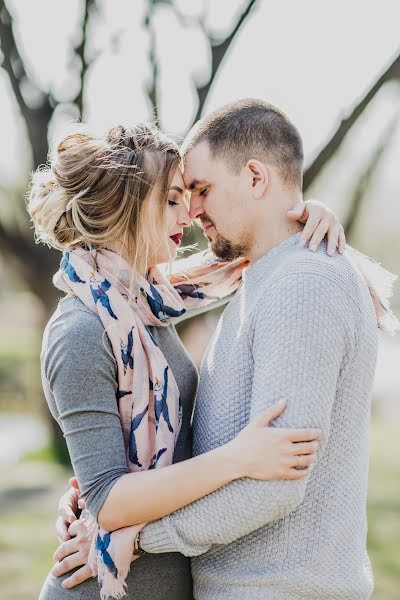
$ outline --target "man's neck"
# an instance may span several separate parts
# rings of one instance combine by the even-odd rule
[[[255,262],[268,253],[272,248],[301,231],[302,231],[303,227],[300,223],[294,223],[288,222],[282,227],[278,226],[271,231],[270,230],[266,236],[257,236],[251,248],[246,256],[251,262]]]
[[[274,193],[274,197],[268,200],[269,205],[276,208],[276,212],[266,214],[258,215],[255,225],[255,229],[252,238],[252,243],[246,256],[251,262],[255,262],[266,254],[273,248],[299,232],[303,230],[303,226],[299,221],[293,222],[288,219],[287,212],[295,207],[298,202],[302,200],[301,192],[288,193],[285,191]]]

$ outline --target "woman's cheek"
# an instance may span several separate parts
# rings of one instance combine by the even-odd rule
[[[173,233],[174,233],[174,229],[176,228],[177,219],[176,212],[176,208],[172,206],[167,206],[166,219],[168,232]]]

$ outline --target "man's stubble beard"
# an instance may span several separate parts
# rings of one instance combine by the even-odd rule
[[[211,243],[211,248],[215,255],[223,260],[229,261],[246,256],[247,252],[247,248],[242,244],[234,243],[229,240],[218,234],[217,234],[215,239]]]
[[[246,256],[248,249],[247,245],[240,243],[235,243],[222,236],[217,231],[214,222],[209,217],[205,215],[199,218],[204,228],[204,225],[212,225],[216,232],[216,236],[213,241],[205,232],[206,237],[210,240],[211,249],[217,257],[223,260],[229,261]]]

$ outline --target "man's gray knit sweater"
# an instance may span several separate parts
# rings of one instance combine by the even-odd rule
[[[281,399],[287,400],[287,408],[275,424],[280,427],[319,427],[323,433],[317,462],[309,476],[300,480],[261,481],[240,479],[143,529],[141,545],[148,552],[178,551],[192,558],[195,600],[250,599],[285,600],[367,600],[371,596],[373,584],[370,566],[366,551],[366,509],[370,404],[377,350],[377,321],[368,289],[343,256],[327,257],[325,243],[316,254],[300,247],[298,234],[274,248],[245,272],[243,284],[222,317],[204,358],[193,424],[194,454],[204,453],[231,440],[254,416]]]

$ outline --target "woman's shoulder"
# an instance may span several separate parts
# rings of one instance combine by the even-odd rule
[[[60,300],[57,308],[51,317],[46,327],[53,338],[63,338],[67,335],[75,340],[79,338],[88,338],[93,340],[103,335],[104,327],[98,315],[88,308],[78,297],[72,296],[66,296]]]
[[[49,365],[67,361],[76,366],[79,362],[83,364],[89,361],[93,363],[105,361],[115,366],[115,361],[110,342],[103,325],[98,315],[85,306],[79,298],[70,296],[60,300],[58,306],[46,326],[43,337],[41,359],[48,371]]]

